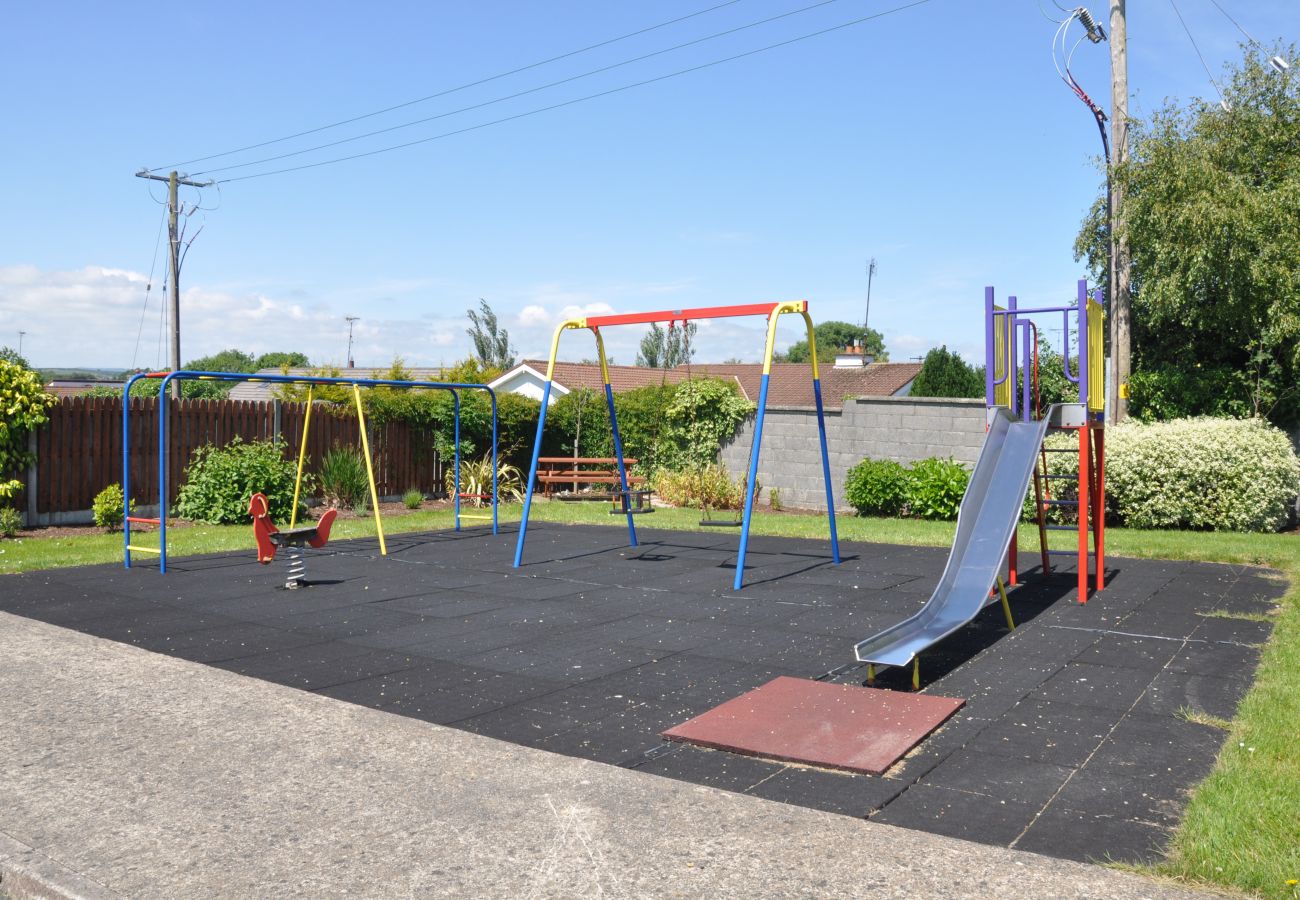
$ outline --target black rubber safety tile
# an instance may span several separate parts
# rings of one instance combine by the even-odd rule
[[[1171,830],[1156,824],[1129,819],[1120,819],[1054,804],[1043,811],[1016,845],[1016,849],[1085,862],[1102,863],[1152,863],[1162,858],[1172,834]]]
[[[1204,642],[1188,642],[1172,659],[1168,668],[1175,671],[1186,671],[1194,674],[1211,675],[1218,673],[1242,674],[1251,678],[1262,654],[1259,648],[1239,645]]]
[[[1192,638],[1204,622],[1204,617],[1194,612],[1187,611],[1169,612],[1156,608],[1145,606],[1124,617],[1117,623],[1110,627],[1119,632],[1132,635],[1161,637],[1180,640]]]
[[[1186,711],[1206,714],[1229,720],[1235,716],[1238,704],[1250,687],[1251,679],[1249,671],[1239,670],[1221,670],[1216,674],[1199,675],[1189,672],[1170,669],[1158,674],[1134,709],[1138,713],[1172,717]]]
[[[682,653],[604,677],[597,681],[601,689],[656,700],[678,699],[693,702],[715,704],[739,695],[782,674],[791,674],[775,669],[686,653]]]
[[[296,665],[270,672],[260,676],[266,680],[300,689],[314,691],[354,681],[359,681],[407,669],[416,668],[426,663],[427,659],[385,651],[373,651],[364,654],[312,664]]]
[[[810,807],[833,813],[864,818],[892,801],[909,787],[909,782],[885,777],[792,766],[759,782],[747,790],[747,794],[775,801]]]
[[[921,784],[1016,801],[1042,808],[1076,771],[1071,767],[981,752],[967,747],[963,752],[953,755],[925,775],[921,780]]]
[[[426,621],[424,617],[395,610],[388,611],[373,609],[367,606],[353,606],[344,608],[307,612],[275,618],[266,622],[271,626],[329,639],[338,639],[371,634],[416,626]]]
[[[449,659],[478,658],[481,654],[511,646],[528,646],[547,635],[558,631],[557,627],[534,624],[524,627],[517,625],[506,624],[448,635],[444,634],[406,648],[409,652],[418,653]]]
[[[378,708],[398,703],[404,703],[433,692],[459,689],[464,686],[465,680],[459,666],[434,663],[399,670],[341,684],[315,689],[316,693],[361,705]]]
[[[636,771],[743,793],[766,779],[787,768],[785,764],[719,751],[681,745],[680,749],[672,749],[632,767]]]
[[[966,745],[968,750],[1074,768],[1082,764],[1101,744],[1125,713],[1117,710],[1077,706],[1034,699],[1022,702],[984,729]]]
[[[1272,622],[1212,616],[1204,616],[1201,624],[1192,635],[1194,638],[1212,642],[1251,645],[1261,645],[1267,641],[1272,630]]]
[[[1133,637],[1117,634],[1105,634],[1073,659],[1080,663],[1137,670],[1152,673],[1162,670],[1182,647],[1182,642],[1154,637]]]
[[[984,843],[1007,846],[1029,826],[1038,810],[1037,806],[1008,799],[916,783],[871,817],[872,821]]]
[[[889,777],[917,781],[955,754],[959,754],[992,724],[990,720],[969,714],[964,708],[953,716],[884,774]]]
[[[1153,678],[1152,673],[1140,670],[1071,662],[1048,680],[1036,694],[1037,698],[1071,705],[1086,706],[1123,711],[1128,710],[1141,696]]]
[[[315,643],[316,638],[250,623],[237,623],[175,635],[166,635],[139,642],[145,649],[197,662],[212,663],[269,653],[274,653]]]
[[[475,626],[455,619],[425,619],[411,624],[401,624],[391,627],[382,626],[377,630],[364,630],[359,633],[340,635],[341,639],[360,646],[389,650],[398,650],[413,647],[424,647],[460,634],[465,634],[476,630]]]
[[[239,624],[238,620],[218,615],[196,614],[170,610],[136,612],[122,616],[113,616],[94,619],[84,623],[80,630],[99,637],[124,643],[136,644],[195,631]]]
[[[520,675],[576,683],[597,680],[651,663],[662,655],[651,651],[629,647],[582,647],[568,653],[561,647],[538,642],[519,646],[503,648],[478,654],[457,656],[458,660],[469,665]]]
[[[504,707],[472,716],[456,723],[458,728],[502,740],[533,746],[536,741],[562,733],[585,724],[581,718],[546,707],[535,707],[526,702]]]
[[[437,724],[452,724],[505,707],[507,703],[456,690],[439,690],[409,699],[397,699],[382,708],[387,711]]]

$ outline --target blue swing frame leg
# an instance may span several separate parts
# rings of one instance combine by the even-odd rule
[[[552,384],[549,378],[544,383],[533,453],[527,483],[513,567],[520,567],[522,559],[538,467]]]
[[[824,479],[833,562],[838,565],[841,561],[839,550],[834,499],[829,463],[827,438],[824,419],[823,402],[820,379],[815,377],[813,381],[813,386],[816,405],[821,457],[823,466]]]
[[[765,372],[762,376],[749,464],[747,472],[746,495],[733,589],[740,590],[743,584],[744,568],[751,523],[757,472],[770,376]]]

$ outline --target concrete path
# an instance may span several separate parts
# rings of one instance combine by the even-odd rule
[[[538,751],[270,684],[10,615],[0,616],[0,893],[18,897],[322,897],[337,896],[578,897],[705,896],[716,897],[1173,897],[1193,894],[1123,873],[861,821]]]

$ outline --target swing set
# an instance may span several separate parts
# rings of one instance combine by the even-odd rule
[[[554,334],[544,383],[534,448],[527,484],[514,563],[516,568],[521,565],[543,441],[544,429],[561,336],[566,330],[590,329],[595,340],[609,414],[619,481],[612,495],[615,505],[614,513],[626,515],[630,546],[638,546],[634,516],[652,509],[648,503],[648,492],[630,488],[626,469],[601,328],[622,325],[668,323],[669,328],[705,319],[763,316],[767,319],[766,337],[759,397],[745,488],[743,515],[739,522],[741,532],[733,588],[741,589],[751,523],[761,442],[777,324],[783,314],[799,314],[805,322],[809,344],[813,392],[815,397],[821,456],[827,502],[830,540],[833,561],[838,564],[840,560],[814,329],[806,300],[596,316],[567,320],[559,325]]]
[[[168,557],[167,531],[168,497],[169,422],[172,404],[166,399],[171,383],[187,380],[289,384],[307,386],[306,408],[296,470],[293,506],[289,528],[295,528],[302,481],[307,457],[307,446],[315,388],[319,386],[350,386],[358,420],[361,446],[366,465],[371,503],[381,555],[387,554],[376,485],[360,390],[364,387],[418,388],[450,391],[454,401],[454,498],[455,530],[460,532],[463,519],[491,520],[493,533],[498,535],[498,417],[496,392],[486,384],[351,378],[326,376],[298,376],[180,370],[171,372],[136,373],[129,379],[123,389],[122,431],[123,439],[123,514],[124,566],[131,569],[133,552],[157,555],[160,561],[159,573],[166,573]],[[156,518],[132,515],[130,481],[131,460],[130,393],[132,386],[141,379],[159,379],[158,476],[159,510]],[[460,491],[461,436],[461,390],[483,390],[490,398],[492,429],[492,483],[490,495],[466,494]],[[131,543],[132,523],[158,526],[160,540],[157,548]],[[461,513],[461,499],[473,500],[491,499],[491,516]]]

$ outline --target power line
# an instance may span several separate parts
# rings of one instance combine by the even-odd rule
[[[285,136],[167,166],[156,167],[148,171],[156,171],[167,168],[178,168],[275,144],[339,127],[435,99],[540,67],[676,24],[739,3],[743,0],[727,0],[721,3],[672,19],[513,69],[450,88],[422,97],[332,123]]]
[[[1170,5],[1178,18],[1210,81],[1219,95],[1221,105],[1228,108],[1222,92],[1197,44],[1178,7],[1174,0],[1169,0]]]
[[[382,154],[514,121],[696,72],[818,37],[927,4],[934,0],[916,0],[899,6],[775,43],[716,60],[591,94],[482,123],[391,146],[321,161],[264,172],[222,179],[216,183],[228,183],[305,170]]]
[[[659,56],[754,28],[835,3],[840,0],[820,0],[809,5],[671,46],[534,87],[467,106],[408,122],[321,144],[316,146],[242,163],[232,164],[194,173],[195,176],[243,168],[303,155],[403,129],[498,104],[640,62]]]
[[[1216,0],[1211,0],[1212,5],[1222,13],[1248,40],[1252,45],[1258,45],[1258,41],[1253,38],[1236,19],[1231,16]]]

